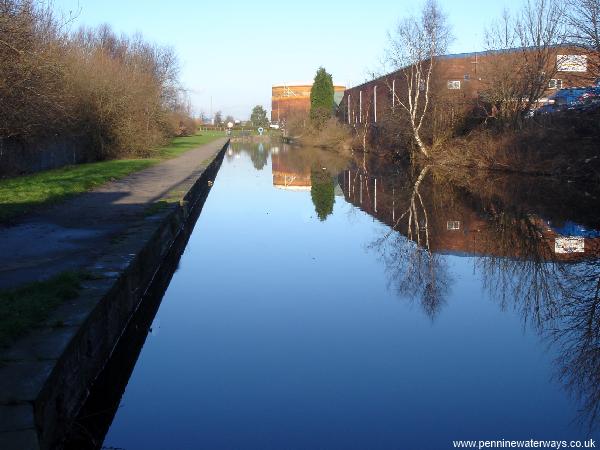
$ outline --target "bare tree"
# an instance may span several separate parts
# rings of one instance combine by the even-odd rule
[[[499,119],[502,124],[508,122],[519,113],[521,107],[520,103],[522,88],[520,78],[515,76],[515,68],[513,59],[508,55],[488,58],[479,66],[483,76],[482,81],[484,87],[482,91],[482,98],[490,107],[489,116]],[[485,31],[486,53],[490,53],[518,47],[512,19],[509,10],[504,10],[501,19],[491,25]]]
[[[404,112],[404,116],[408,121],[415,141],[421,153],[425,156],[429,156],[428,146],[424,141],[421,135],[421,131],[429,106],[431,98],[431,84],[436,57],[446,52],[451,36],[446,17],[435,0],[427,0],[423,7],[419,17],[413,16],[403,19],[398,25],[394,33],[389,36],[388,60],[395,69],[400,69],[404,78],[401,89],[397,89],[393,93],[395,100]]]
[[[56,18],[48,6],[31,0],[1,0],[0,5],[0,138],[29,138],[43,133],[48,129],[61,129],[65,123],[63,111],[67,108],[67,100],[64,95],[65,79],[65,69],[62,59],[65,50],[63,33],[61,29],[64,23]]]
[[[558,0],[528,0],[515,24],[516,32],[521,48],[521,57],[524,63],[521,68],[524,78],[525,109],[531,108],[539,99],[547,89],[549,81],[555,76],[558,66],[556,56],[555,46],[565,43],[565,30],[563,25],[564,8]]]
[[[563,8],[557,0],[527,0],[521,11],[513,17],[505,10],[501,19],[486,30],[486,45],[488,54],[493,53],[494,57],[485,58],[481,68],[485,87],[482,92],[482,97],[491,107],[490,115],[498,119],[504,124],[518,125],[524,112],[534,107],[546,90],[549,82],[555,75],[558,68],[556,46],[565,43],[565,29],[563,23]]]
[[[570,41],[591,52],[593,57],[588,62],[588,69],[596,78],[600,78],[600,2],[597,0],[569,0],[568,7],[567,21],[568,31],[567,35]]]

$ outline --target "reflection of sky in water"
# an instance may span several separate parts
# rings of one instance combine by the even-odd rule
[[[577,416],[577,405],[556,378],[558,349],[549,345],[525,322],[519,307],[503,302],[488,285],[491,259],[437,254],[435,266],[448,285],[434,315],[427,313],[423,299],[401,290],[394,269],[405,270],[386,261],[395,250],[401,253],[391,261],[403,266],[414,254],[404,237],[396,233],[385,251],[373,244],[389,233],[389,227],[337,196],[331,214],[323,222],[317,217],[310,191],[288,191],[274,188],[270,157],[262,170],[253,169],[256,159],[248,152],[238,152],[225,160],[154,322],[160,325],[160,334],[146,342],[104,445],[134,449],[251,448],[389,448],[430,449],[450,448],[455,439],[583,439],[589,434],[572,420]]]

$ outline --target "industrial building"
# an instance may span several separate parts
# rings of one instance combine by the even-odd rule
[[[517,48],[505,50],[455,54],[439,56],[434,67],[431,83],[431,92],[435,94],[437,100],[454,107],[457,111],[471,108],[480,95],[494,83],[498,71],[512,66],[517,56],[529,50]],[[398,101],[406,95],[407,90],[405,72],[410,68],[403,68],[345,91],[338,114],[341,119],[351,125],[366,123],[375,124],[385,119],[398,105]],[[549,80],[547,88],[540,100],[541,105],[554,93],[563,88],[591,85],[595,81],[588,59],[593,57],[581,48],[566,46],[557,46],[552,49],[548,62],[547,73],[556,74]]]
[[[310,94],[312,86],[312,82],[291,83],[277,84],[272,86],[272,100],[271,121],[278,123],[284,122],[294,115],[307,114],[310,110]],[[343,97],[345,90],[345,86],[334,83],[334,100],[336,105],[339,105]]]

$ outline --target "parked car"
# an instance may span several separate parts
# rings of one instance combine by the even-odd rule
[[[588,88],[568,88],[566,89],[561,89],[553,95],[549,97],[549,101],[555,105],[560,106],[565,106],[567,107],[575,105],[579,100],[586,92]]]
[[[533,111],[529,111],[526,115],[528,117],[553,114],[558,112],[571,110],[584,111],[594,111],[600,106],[600,86],[592,86],[590,87],[580,87],[561,89],[548,98],[548,103],[540,107]]]

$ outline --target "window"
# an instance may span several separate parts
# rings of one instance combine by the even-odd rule
[[[418,84],[419,86],[419,90],[421,91],[425,91],[426,87],[426,85],[425,80],[421,79],[420,79]]]
[[[464,80],[470,80],[470,74],[465,74],[464,76]]]
[[[448,89],[461,89],[461,81],[459,80],[449,80],[447,85],[448,87]]]
[[[447,230],[459,230],[460,228],[460,221],[447,221]]]
[[[551,89],[562,89],[562,79],[551,79],[550,81],[549,79],[548,88]]]

